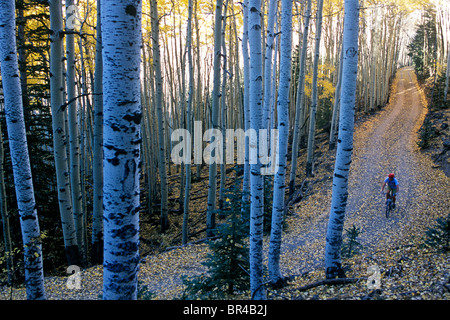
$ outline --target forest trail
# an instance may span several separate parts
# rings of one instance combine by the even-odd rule
[[[350,172],[348,201],[345,228],[358,227],[362,232],[359,239],[363,247],[356,259],[342,261],[348,277],[367,277],[367,267],[374,264],[385,270],[397,266],[399,261],[416,259],[415,253],[406,249],[421,243],[425,230],[434,223],[435,219],[446,215],[450,206],[449,190],[450,180],[442,171],[433,168],[433,162],[420,152],[416,144],[418,131],[427,111],[423,92],[419,89],[413,69],[409,67],[398,70],[394,83],[389,105],[365,121],[356,123],[354,138],[354,150]],[[324,279],[324,259],[325,237],[331,200],[332,171],[328,167],[322,184],[315,185],[314,193],[299,202],[288,217],[288,227],[283,236],[280,265],[283,276],[304,275],[287,287],[288,291],[300,285]],[[206,270],[202,263],[208,252],[208,246],[204,243],[184,247],[145,257],[140,264],[139,283],[153,294],[152,299],[178,299],[183,291],[182,276],[193,276]],[[68,277],[46,277],[45,284],[48,299],[66,300],[75,299],[101,299],[102,289],[102,266],[97,266],[81,271],[80,278],[81,290],[69,290],[66,286]],[[429,290],[429,280],[448,277],[448,267],[448,256],[429,256],[423,261],[414,261],[414,268],[410,272],[415,279],[408,281],[422,285],[418,291]],[[384,197],[380,191],[383,180],[389,172],[395,172],[400,184],[400,191],[397,202],[398,206],[388,219],[384,216]],[[4,286],[0,292],[2,299],[25,299],[25,292],[21,289],[9,290]],[[397,291],[388,292],[389,280],[383,279],[384,294],[396,300]],[[328,157],[327,163],[333,163],[334,151],[328,151],[321,157]],[[265,236],[264,251],[268,252],[269,238]],[[439,270],[433,276],[428,270]],[[407,279],[403,276],[401,288]],[[362,294],[358,291],[349,296]],[[297,293],[293,292],[293,298],[298,297]],[[431,267],[437,261],[438,267]],[[397,282],[391,287],[399,287]],[[317,177],[323,175],[318,171]]]
[[[355,128],[354,151],[349,180],[349,195],[345,225],[345,229],[354,225],[363,231],[359,238],[362,245],[361,261],[368,258],[380,265],[386,261],[375,261],[377,257],[397,256],[391,252],[400,245],[408,244],[410,238],[422,238],[425,230],[439,217],[443,216],[450,204],[450,200],[447,193],[450,187],[450,180],[443,172],[433,169],[431,160],[421,154],[417,146],[417,132],[423,122],[426,112],[424,94],[419,89],[413,68],[409,67],[399,70],[395,79],[389,105],[366,121],[358,123]],[[298,204],[288,218],[288,228],[283,236],[280,261],[281,271],[284,276],[302,275],[316,272],[315,276],[323,279],[325,238],[331,199],[331,179],[327,179],[319,189]],[[201,262],[207,251],[207,246],[203,244],[178,249],[159,255],[149,256],[141,269],[144,281],[149,283],[149,290],[155,293],[158,299],[171,299],[180,295],[182,288],[181,274],[192,276],[203,269]],[[397,208],[387,220],[384,214],[384,205],[385,199],[381,191],[382,182],[390,172],[395,172],[400,184]],[[268,252],[269,238],[265,237],[264,252]],[[334,157],[336,151],[329,151],[324,156]],[[361,266],[364,273],[355,276],[367,276],[365,267]]]
[[[410,237],[423,237],[423,231],[437,217],[442,216],[450,204],[448,193],[450,181],[441,171],[432,168],[432,162],[421,153],[416,144],[418,131],[426,113],[424,94],[420,91],[412,66],[398,70],[389,105],[379,113],[368,120],[359,124],[355,129],[353,154],[349,180],[349,195],[344,229],[354,226],[362,231],[359,240],[363,247],[363,252],[367,257],[390,246],[398,246]],[[309,223],[297,224],[297,229],[291,228],[283,241],[282,257],[285,275],[300,274],[310,271],[324,268],[324,255],[325,239],[331,199],[331,184],[325,195],[313,196],[295,210],[299,216],[315,212]],[[397,198],[397,207],[388,219],[384,215],[385,196],[380,192],[383,181],[390,172],[394,172],[399,182],[400,191]]]

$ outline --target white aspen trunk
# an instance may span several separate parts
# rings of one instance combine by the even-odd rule
[[[221,95],[221,129],[223,137],[222,149],[222,153],[223,157],[220,166],[220,177],[219,200],[219,209],[223,209],[223,200],[225,191],[226,177],[226,164],[225,157],[226,151],[225,134],[227,126],[227,91],[226,93],[228,72],[227,68],[228,64],[228,58],[225,37],[226,30],[227,10],[229,5],[229,1],[227,0],[224,5],[222,26],[221,30],[222,30],[221,40],[222,54],[223,64],[222,62],[223,70],[222,74]]]
[[[448,102],[447,101],[447,98],[449,86],[449,82],[450,68],[450,49],[449,49],[447,54],[448,56],[447,60],[446,77],[445,85],[444,96],[444,103]]]
[[[193,100],[194,88],[194,70],[192,54],[192,22],[193,4],[193,0],[188,0],[188,14],[187,37],[187,45],[186,43],[188,57],[189,79],[188,99],[187,103],[186,126],[187,131],[191,132],[192,104]],[[183,209],[184,211],[183,215],[182,236],[182,244],[187,244],[189,235],[188,229],[189,211],[190,192],[191,186],[191,154],[187,154],[187,158],[189,161],[185,163],[186,180],[185,184],[185,193]]]
[[[287,150],[289,134],[289,97],[291,74],[292,30],[292,0],[282,0],[281,15],[281,41],[280,72],[277,107],[278,119],[278,155],[279,159],[274,181],[273,192],[273,205],[271,230],[268,265],[270,281],[274,284],[284,281],[280,271],[280,253],[282,233],[283,219],[285,208],[285,176],[287,160]]]
[[[294,127],[292,147],[291,166],[289,188],[289,193],[293,194],[295,190],[295,182],[296,178],[297,166],[298,151],[300,143],[300,126],[302,125],[301,120],[303,97],[304,93],[305,75],[305,71],[306,67],[305,64],[306,60],[307,46],[309,30],[309,26],[311,14],[311,0],[308,0],[307,7],[305,13],[304,27],[302,43],[301,55],[299,63],[299,76],[297,88],[295,120]]]
[[[255,139],[251,139],[249,144],[252,152],[257,152],[260,141],[259,136],[259,130],[261,127],[263,118],[262,75],[262,47],[261,43],[262,37],[261,28],[261,0],[250,0],[248,8],[248,27],[250,67],[249,76],[249,85],[250,128],[255,130]],[[251,298],[257,300],[265,299],[266,295],[263,283],[263,219],[264,191],[263,177],[261,174],[261,164],[258,158],[256,163],[250,163],[250,242],[250,280]]]
[[[93,159],[93,205],[92,238],[91,259],[93,264],[101,264],[103,256],[103,223],[102,219],[103,213],[103,97],[102,93],[103,89],[102,83],[103,79],[103,75],[102,50],[101,46],[102,42],[101,27],[101,1],[97,0],[96,54],[95,61],[94,94],[94,128]]]
[[[244,120],[244,128],[246,132],[250,127],[250,118],[249,95],[249,63],[248,32],[248,0],[244,0],[243,5],[243,31],[242,42],[243,64],[244,88],[243,102]],[[250,186],[250,176],[249,153],[249,139],[247,136],[245,139],[245,155],[243,185],[243,203],[249,202]]]
[[[66,31],[70,31],[66,35],[66,61],[67,65],[66,70],[66,89],[67,93],[68,121],[69,130],[70,170],[71,194],[73,210],[73,214],[76,231],[77,242],[81,257],[84,257],[83,246],[84,240],[83,236],[84,230],[82,204],[82,199],[80,175],[80,155],[79,136],[77,118],[77,109],[75,87],[75,58],[74,35],[71,31],[75,31],[66,27]],[[70,21],[73,14],[71,10],[74,3],[74,0],[66,0],[66,21]]]
[[[44,284],[42,249],[39,224],[34,194],[31,170],[27,144],[20,82],[16,44],[15,4],[13,0],[0,1],[0,59],[6,119],[14,181],[24,249],[24,259],[26,294],[28,300],[41,300],[46,299]]]
[[[266,29],[267,34],[264,69],[265,67],[264,76],[264,114],[263,119],[262,128],[270,128],[270,109],[272,102],[272,93],[271,89],[272,85],[272,74],[273,70],[272,66],[272,62],[274,38],[274,28],[277,11],[278,0],[270,0],[269,5],[267,31]]]
[[[335,92],[334,99],[335,99],[333,107],[333,112],[332,116],[330,132],[329,141],[329,150],[333,150],[336,146],[336,131],[339,120],[338,114],[340,102],[340,93],[342,80],[343,58],[343,46],[341,43],[341,47],[339,59],[339,68],[337,76],[338,77]]]
[[[342,240],[342,232],[344,223],[348,194],[348,179],[353,147],[354,116],[358,57],[358,43],[359,9],[358,0],[345,0],[344,34],[343,39],[344,53],[341,96],[340,118],[336,158],[333,181],[331,206],[326,238],[325,257],[326,278],[344,277],[344,273],[341,267],[341,260],[340,256]]]
[[[221,94],[220,89],[220,73],[221,51],[221,38],[222,34],[221,30],[222,26],[222,0],[217,0],[215,8],[214,46],[213,78],[212,104],[211,113],[211,129],[220,129],[219,120],[219,98]],[[211,237],[215,234],[214,230],[216,226],[215,217],[217,185],[217,162],[215,161],[209,164],[209,184],[208,188],[207,211],[206,225],[207,233],[207,237]],[[216,157],[216,148],[211,151],[211,157]],[[211,139],[212,144],[214,140]]]
[[[316,33],[315,44],[315,50],[313,67],[312,90],[311,98],[310,119],[308,139],[307,154],[306,172],[307,176],[311,176],[313,172],[314,153],[316,118],[316,113],[318,102],[318,86],[317,82],[318,78],[318,69],[320,50],[321,35],[322,23],[322,18],[323,0],[318,0],[317,7]]]
[[[62,44],[63,34],[61,1],[50,0],[50,29],[51,34],[50,53],[50,85],[52,118],[53,140],[54,155],[57,183],[59,208],[61,216],[65,250],[69,265],[80,265],[80,255],[77,242],[76,233],[72,211],[72,206],[70,182],[70,175],[67,161],[65,112],[66,106],[64,103],[63,93],[64,85],[63,81],[62,62],[63,57],[62,50]]]
[[[156,0],[151,0],[151,15],[152,37],[153,59],[153,65],[155,74],[156,96],[156,111],[158,120],[159,132],[159,170],[161,185],[161,217],[160,215],[161,232],[163,233],[169,228],[168,213],[168,186],[167,182],[166,159],[165,134],[165,117],[163,113],[163,106],[162,79],[161,66],[159,42],[158,10]]]
[[[376,73],[377,69],[376,67],[377,63],[378,39],[378,32],[376,28],[378,16],[378,9],[375,9],[375,15],[373,19],[373,22],[371,38],[371,49],[372,59],[370,72],[371,76],[370,91],[370,111],[374,111],[376,104]]]
[[[140,133],[140,124],[142,115],[140,93],[141,7],[141,0],[124,0],[119,2],[112,0],[101,0],[103,75],[104,133],[103,151],[104,155],[104,251],[103,274],[103,300],[129,300],[137,298],[137,275],[139,263],[139,222],[140,200],[139,175],[141,138]]]

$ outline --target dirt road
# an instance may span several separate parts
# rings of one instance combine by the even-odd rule
[[[349,180],[349,194],[345,225],[345,229],[354,225],[362,231],[360,239],[365,255],[382,250],[386,246],[397,246],[410,237],[422,237],[424,229],[438,217],[447,212],[450,205],[448,194],[450,187],[449,179],[441,172],[432,168],[432,162],[422,155],[417,147],[417,133],[426,112],[424,105],[423,94],[418,88],[413,68],[407,67],[398,71],[389,105],[384,110],[355,129],[354,140],[354,151]],[[325,238],[331,198],[331,190],[325,194],[313,196],[296,209],[298,216],[314,212],[313,217],[296,225],[285,237],[284,250],[282,261],[286,274],[301,274],[310,270],[323,269]],[[384,214],[384,197],[381,191],[383,181],[391,171],[395,173],[400,185],[396,209],[387,220]]]

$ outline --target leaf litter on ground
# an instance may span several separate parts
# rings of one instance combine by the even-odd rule
[[[349,183],[349,200],[344,228],[356,227],[361,229],[361,242],[363,246],[361,253],[343,260],[343,266],[347,277],[358,280],[342,285],[321,285],[305,290],[300,290],[303,286],[326,279],[323,264],[326,230],[331,198],[332,173],[335,151],[328,151],[327,138],[317,144],[322,156],[316,162],[314,177],[306,178],[312,187],[299,203],[290,208],[287,218],[288,226],[283,235],[282,252],[280,262],[283,275],[289,277],[288,285],[278,290],[269,288],[267,299],[450,299],[450,284],[449,255],[423,245],[425,232],[439,218],[448,215],[450,180],[441,170],[433,170],[433,161],[420,151],[416,146],[417,133],[427,111],[423,91],[417,87],[417,100],[424,105],[406,140],[398,142],[398,135],[391,128],[403,126],[402,116],[397,114],[394,125],[378,132],[380,123],[400,105],[407,105],[412,98],[400,96],[405,84],[398,84],[405,79],[405,73],[400,73],[393,83],[391,103],[384,109],[356,124],[354,137],[354,151]],[[207,258],[208,246],[204,243],[181,247],[144,257],[140,266],[139,279],[152,294],[152,298],[168,300],[180,298],[184,289],[181,277],[185,275],[192,276],[206,271],[201,262]],[[46,277],[45,282],[48,299],[60,300],[71,299],[89,300],[101,299],[102,289],[102,266],[95,266],[80,272],[80,289],[67,289],[68,277]],[[383,209],[384,199],[380,191],[382,181],[387,174],[393,158],[401,146],[404,153],[397,169],[403,175],[400,181],[402,188],[398,198],[398,208],[388,220],[384,216]],[[26,299],[24,287],[13,289],[4,286],[0,288],[0,299]],[[376,266],[380,271],[380,290],[368,290],[367,279],[371,266]],[[229,298],[249,299],[249,291]],[[300,173],[306,160],[302,154],[298,163]],[[379,151],[392,145],[392,155]],[[265,237],[264,250],[267,255],[269,238]],[[376,153],[376,159],[371,159],[371,147]],[[382,139],[373,139],[376,134],[382,135]]]

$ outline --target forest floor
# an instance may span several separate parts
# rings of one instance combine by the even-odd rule
[[[343,259],[343,266],[347,277],[354,279],[353,283],[334,285],[321,285],[320,281],[325,279],[323,258],[325,245],[325,237],[331,199],[332,176],[334,167],[335,151],[329,151],[326,138],[317,140],[315,171],[314,176],[304,180],[301,201],[290,207],[282,245],[281,262],[282,274],[289,278],[288,285],[280,289],[268,288],[268,299],[424,299],[429,300],[450,298],[450,256],[435,249],[423,246],[426,230],[435,225],[435,219],[448,215],[450,179],[433,161],[430,155],[421,151],[417,145],[418,132],[427,113],[427,104],[423,90],[419,87],[412,68],[404,68],[399,70],[393,84],[390,103],[381,111],[357,122],[355,130],[354,151],[349,180],[349,195],[345,226],[346,230],[354,226],[362,231],[358,239],[362,247],[359,253],[350,258]],[[183,291],[182,275],[192,276],[205,271],[201,262],[205,260],[209,248],[206,244],[200,243],[148,255],[142,259],[139,275],[141,293],[152,292],[152,299],[179,299]],[[67,289],[67,277],[46,277],[47,299],[101,299],[102,281],[102,266],[96,266],[82,271],[80,275],[81,289]],[[389,172],[395,172],[400,185],[396,208],[388,219],[384,214],[384,196],[380,193],[382,182]],[[12,288],[1,287],[0,299],[25,299],[24,288]],[[370,290],[367,285],[368,270],[375,266],[380,272],[380,290]],[[248,293],[229,298],[248,299]],[[264,246],[267,253],[269,238],[265,239]]]

